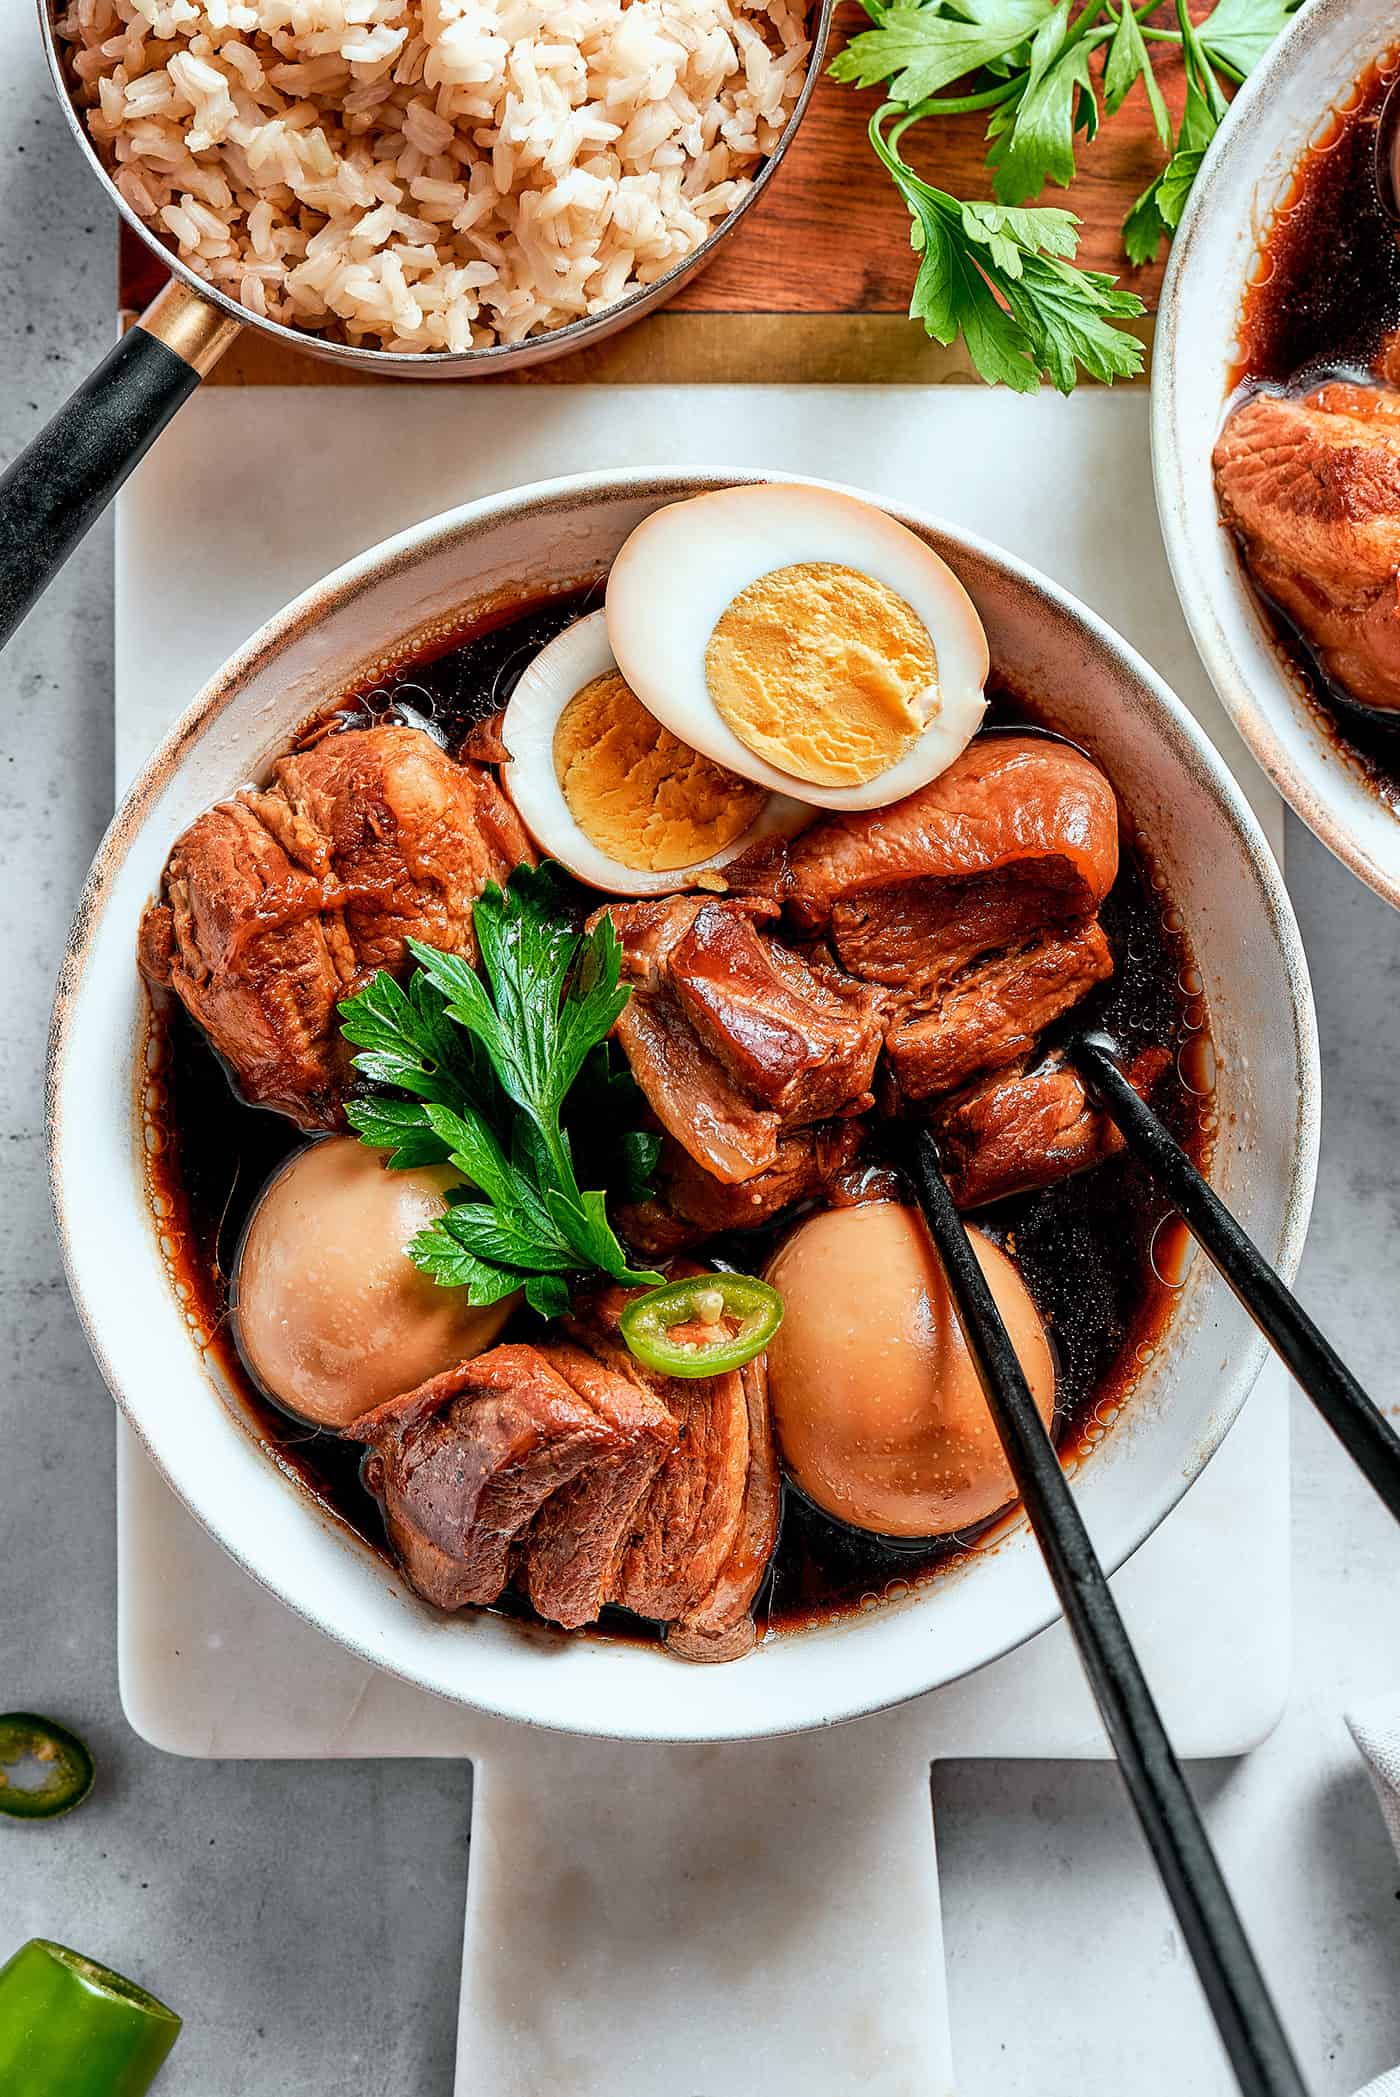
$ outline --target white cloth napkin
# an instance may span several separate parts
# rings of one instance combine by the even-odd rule
[[[1392,1841],[1400,1854],[1400,1697],[1391,1697],[1366,1707],[1362,1712],[1347,1716],[1347,1724],[1365,1763]],[[1358,2093],[1358,2097],[1400,2097],[1400,2067],[1382,2074]]]

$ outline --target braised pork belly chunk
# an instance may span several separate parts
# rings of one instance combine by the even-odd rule
[[[1112,972],[1112,955],[1097,912],[1118,871],[1116,798],[1103,774],[1073,746],[1028,732],[977,741],[933,783],[886,809],[826,818],[795,840],[782,884],[766,883],[763,896],[667,899],[609,906],[633,992],[616,1032],[664,1136],[657,1197],[623,1212],[624,1228],[641,1250],[661,1255],[715,1233],[762,1224],[791,1206],[821,1196],[860,1150],[881,1050],[887,1105],[930,1104],[969,1094],[935,1120],[955,1142],[965,1206],[988,1199],[1021,1155],[1020,1184],[1043,1184],[1109,1154],[1114,1138],[1070,1072],[1042,1070],[1041,1035]],[[1006,1071],[1016,1083],[987,1090],[988,1073]]]
[[[520,1565],[523,1584],[536,1613],[568,1628],[593,1622],[616,1590],[638,1506],[679,1439],[676,1421],[625,1353],[608,1348],[606,1361],[569,1339],[547,1342],[544,1357],[613,1432],[617,1444],[543,1502],[524,1541]]]
[[[835,817],[798,838],[792,850],[789,914],[806,933],[825,935],[842,967],[877,991],[891,1071],[904,1100],[921,1100],[1027,1055],[1044,1029],[1112,972],[1112,956],[1096,914],[1118,871],[1116,799],[1103,773],[1075,748],[1053,739],[1013,734],[974,741],[933,783],[886,809]]]
[[[548,1497],[600,1459],[614,1466],[627,1447],[627,1437],[555,1364],[543,1347],[504,1345],[462,1363],[364,1416],[349,1432],[372,1449],[365,1480],[382,1503],[388,1535],[414,1587],[443,1610],[496,1601],[508,1582],[512,1554]]]
[[[668,1136],[662,1139],[657,1192],[648,1202],[623,1207],[618,1220],[629,1242],[648,1257],[663,1257],[719,1233],[761,1226],[795,1205],[821,1196],[858,1155],[864,1139],[864,1124],[858,1119],[824,1121],[780,1136],[774,1164],[752,1178],[735,1184],[717,1179]]]
[[[1261,590],[1299,631],[1329,679],[1358,702],[1400,709],[1400,390],[1383,385],[1333,381],[1301,397],[1258,392],[1229,418],[1215,446],[1213,464],[1222,517],[1235,533],[1251,574]]]
[[[814,954],[802,954],[773,934],[774,904],[690,896],[607,906],[623,947],[623,976],[633,990],[615,1031],[655,1117],[674,1143],[707,1173],[727,1186],[738,1186],[780,1169],[785,1135],[834,1118],[861,1114],[874,1103],[870,1087],[881,1042],[878,995]]]
[[[172,989],[207,1033],[250,1104],[276,1107],[307,1128],[336,1128],[348,1069],[336,1007],[377,968],[399,969],[410,937],[473,959],[472,907],[488,881],[504,882],[513,868],[534,855],[491,771],[452,761],[426,733],[408,726],[389,725],[325,732],[312,746],[278,760],[266,788],[251,788],[201,814],[177,840],[141,929],[140,962],[149,980]]]
[[[997,1071],[930,1105],[929,1121],[940,1142],[946,1176],[955,1202],[964,1211],[979,1208],[1092,1168],[1123,1150],[1123,1141],[1115,1125],[1094,1103],[1080,1077],[1058,1053],[1052,1052]],[[1145,1099],[1171,1059],[1165,1048],[1140,1052],[1125,1073]]]
[[[610,1603],[661,1623],[683,1658],[733,1659],[755,1642],[752,1608],[776,1540],[779,1492],[761,1357],[728,1374],[681,1380],[646,1371],[626,1349],[617,1325],[627,1294],[607,1289],[547,1338],[496,1347],[373,1411],[350,1430],[370,1448],[364,1478],[382,1505],[388,1535],[411,1583],[423,1597],[444,1610],[491,1604],[514,1584],[542,1618],[573,1629],[593,1622]]]
[[[743,1409],[738,1426],[746,1448],[740,1476],[728,1466],[724,1499],[713,1498],[705,1515],[715,1539],[704,1553],[708,1580],[691,1575],[683,1608],[667,1623],[666,1644],[678,1657],[697,1662],[720,1662],[741,1658],[758,1640],[753,1608],[778,1541],[781,1506],[781,1484],[771,1422],[765,1357],[760,1355],[725,1377],[705,1380],[723,1388],[725,1406],[734,1407],[734,1383]],[[666,1551],[667,1524],[680,1504],[680,1529],[696,1526],[692,1510],[704,1503],[693,1482],[683,1495],[677,1492],[682,1466],[673,1459],[658,1475],[654,1496],[663,1488],[676,1499],[647,1508],[642,1539],[655,1538],[654,1556]],[[684,1408],[681,1426],[687,1446],[705,1408],[712,1412],[717,1399],[697,1393],[695,1385],[674,1380],[668,1385],[678,1407]],[[696,1475],[709,1458],[687,1448],[686,1463]]]

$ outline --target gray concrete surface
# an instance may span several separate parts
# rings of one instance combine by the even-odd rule
[[[96,1747],[101,1786],[81,1813],[48,1829],[0,1822],[0,1962],[29,1934],[51,1934],[144,1979],[188,2017],[188,2029],[160,2086],[173,2097],[252,2097],[252,2093],[445,2093],[451,2086],[470,1783],[466,1769],[428,1764],[253,1767],[177,1761],[145,1747],[124,1725],[116,1685],[112,1409],[70,1306],[50,1221],[44,1169],[42,1078],[47,1010],[68,916],[111,805],[111,534],[99,527],[0,660],[0,893],[11,905],[0,1019],[0,1125],[5,1143],[0,1253],[0,1705],[62,1714]],[[115,222],[87,177],[47,86],[29,6],[8,0],[0,10],[0,457],[8,460],[112,342]]]
[[[141,1977],[186,2014],[187,2032],[160,2087],[171,2097],[354,2093],[448,2097],[470,1792],[466,1771],[429,1765],[239,1765],[180,1762],[151,1751],[125,1727],[115,1684],[112,1411],[69,1306],[49,1219],[43,1158],[41,1074],[50,991],[72,902],[109,810],[110,749],[110,533],[99,529],[0,662],[0,856],[7,961],[0,1007],[0,1121],[5,1149],[0,1248],[0,1703],[62,1714],[94,1742],[102,1786],[82,1813],[49,1829],[0,1826],[0,1959],[30,1933],[54,1934]],[[940,1769],[936,1784],[956,2045],[965,2097],[1111,2097],[1228,2090],[1188,1969],[1109,1768],[986,1764]],[[1400,2057],[1400,1877],[1340,1720],[1347,1702],[1400,1683],[1400,1542],[1302,1405],[1295,1413],[1295,1695],[1280,1731],[1247,1762],[1198,1772],[1200,1791],[1318,2097],[1337,2097]],[[1326,1097],[1323,1168],[1303,1290],[1376,1395],[1398,1404],[1396,1251],[1400,1248],[1400,1079],[1393,1047],[1400,1001],[1400,919],[1371,898],[1295,823],[1288,865],[1322,1010]],[[111,340],[113,229],[49,98],[27,5],[10,0],[0,12],[0,457],[10,457]]]

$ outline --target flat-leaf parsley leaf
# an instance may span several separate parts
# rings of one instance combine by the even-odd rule
[[[1137,371],[1143,347],[1114,323],[1145,310],[1136,295],[1118,290],[1109,276],[1073,267],[1078,221],[1065,210],[961,202],[917,177],[880,128],[888,105],[871,122],[871,141],[904,196],[913,218],[912,244],[921,258],[910,309],[936,340],[949,345],[961,334],[976,369],[985,380],[1028,392],[1038,389],[1043,372],[1066,394],[1074,386],[1077,365],[1105,382]]]
[[[1175,27],[1158,27],[1155,19],[1168,0],[1083,0],[1017,0],[862,0],[871,25],[851,37],[830,68],[835,79],[865,88],[883,85],[888,98],[871,119],[869,136],[910,210],[912,244],[920,260],[909,311],[936,340],[948,345],[961,336],[981,377],[1029,392],[1046,376],[1067,393],[1082,372],[1106,382],[1141,370],[1143,348],[1120,324],[1144,313],[1143,303],[1108,276],[1075,265],[1078,221],[1070,213],[1024,209],[1051,183],[1067,187],[1076,174],[1076,141],[1094,137],[1102,116],[1115,117],[1139,81],[1168,163],[1133,205],[1124,224],[1124,250],[1134,264],[1146,263],[1178,224],[1187,194],[1228,104],[1219,78],[1242,81],[1285,24],[1299,0],[1220,0],[1206,20],[1193,28],[1183,0],[1174,0]],[[918,175],[900,147],[905,132],[929,118],[985,111],[988,167],[997,204],[959,201]],[[1150,51],[1163,43],[1181,48],[1187,76],[1186,108],[1175,140]]]
[[[549,1318],[569,1308],[571,1278],[594,1271],[630,1285],[655,1284],[660,1275],[633,1267],[608,1218],[604,1190],[580,1188],[565,1110],[572,1090],[583,1077],[611,1109],[610,1139],[617,1160],[608,1182],[628,1200],[647,1192],[657,1140],[642,1130],[617,1126],[639,1103],[634,1085],[607,1063],[607,1038],[630,993],[620,982],[620,948],[607,913],[584,935],[571,925],[553,868],[518,868],[504,891],[490,884],[473,910],[481,969],[415,940],[407,944],[417,967],[405,987],[382,970],[339,1010],[359,1075],[393,1091],[352,1100],[346,1115],[364,1143],[387,1151],[393,1168],[449,1162],[463,1177],[444,1215],[415,1237],[408,1249],[413,1262],[442,1286],[465,1288],[472,1304],[487,1305],[520,1290],[532,1308]]]

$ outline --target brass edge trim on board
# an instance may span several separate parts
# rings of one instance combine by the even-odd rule
[[[176,277],[169,280],[135,323],[175,352],[202,377],[207,376],[242,331],[239,324]]]
[[[471,383],[499,385],[638,384],[912,384],[979,383],[961,342],[947,349],[933,342],[902,313],[845,314],[700,312],[671,310],[651,316],[614,337],[555,361]],[[369,379],[363,372],[288,352],[284,346],[249,329],[223,362],[212,383],[236,385],[331,386],[401,383],[397,378]],[[1129,386],[1148,383],[1153,322],[1147,318],[1128,327],[1148,348],[1147,368]],[[425,368],[423,382],[449,383]]]

